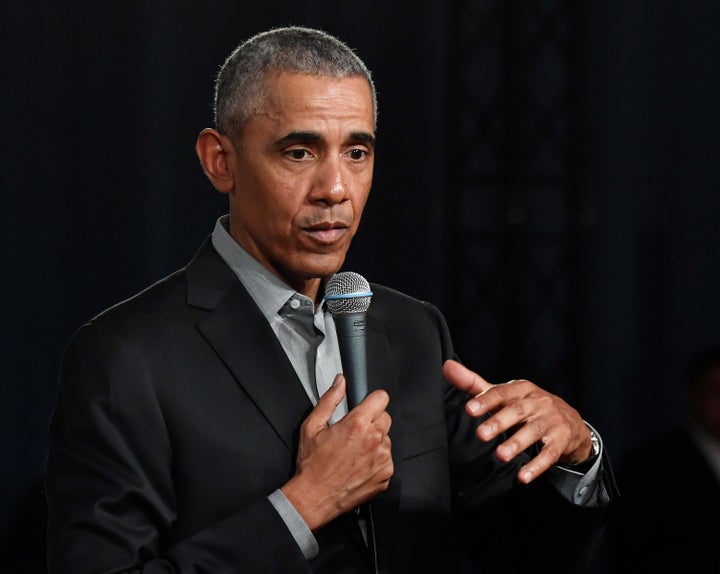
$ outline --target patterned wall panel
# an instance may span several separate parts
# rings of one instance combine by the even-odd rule
[[[569,398],[577,394],[582,363],[583,258],[584,228],[587,217],[584,183],[584,85],[582,12],[580,1],[463,1],[454,4],[451,58],[452,67],[449,98],[453,115],[449,130],[449,243],[451,247],[449,313],[459,352],[482,373],[498,378],[527,377]]]

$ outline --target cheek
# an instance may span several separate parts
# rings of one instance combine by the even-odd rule
[[[707,400],[699,406],[698,412],[702,418],[706,423],[715,427],[716,428],[720,428],[720,402],[713,400]]]
[[[365,208],[368,196],[366,195],[361,199],[360,199],[354,203],[354,217],[353,226],[356,231],[361,221],[361,218]]]
[[[261,187],[255,195],[248,203],[255,203],[254,210],[262,212],[263,220],[263,224],[274,227],[286,228],[299,212],[303,202],[301,195],[297,189],[286,184],[286,182],[268,179],[269,184]]]
[[[708,416],[712,417],[720,423],[720,400],[714,399],[716,400],[711,400],[707,401],[705,408]]]
[[[367,177],[359,178],[356,183],[353,204],[358,218],[365,206],[369,197],[372,183],[372,172]]]
[[[275,194],[270,200],[271,205],[268,210],[272,213],[273,219],[271,223],[274,227],[282,229],[288,232],[293,228],[293,223],[302,215],[305,204],[302,194],[296,189],[291,189]]]

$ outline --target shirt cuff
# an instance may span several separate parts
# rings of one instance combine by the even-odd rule
[[[586,469],[586,463],[582,463],[581,471],[577,466],[557,464],[547,472],[550,480],[565,498],[580,506],[592,506],[597,505],[605,501],[607,497],[602,479],[601,467],[603,448],[603,443],[598,432],[589,423],[585,422],[589,429],[594,433],[598,440],[599,448],[597,455],[591,455],[592,464]]]
[[[280,516],[287,526],[290,532],[307,560],[310,560],[316,557],[319,551],[319,547],[316,539],[304,520],[287,498],[282,491],[278,489],[273,492],[267,497]]]

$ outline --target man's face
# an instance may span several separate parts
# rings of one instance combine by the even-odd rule
[[[718,440],[720,440],[720,366],[709,371],[703,376],[703,380],[697,383],[697,388],[691,396],[692,403],[697,421],[708,432]]]
[[[234,185],[230,195],[230,230],[233,237],[254,257],[293,287],[301,291],[308,280],[331,275],[340,269],[357,228],[371,187],[374,161],[374,116],[370,87],[364,78],[337,79],[303,74],[281,73],[269,77],[265,84],[266,97],[256,114],[247,121],[240,135],[236,152],[229,160],[234,177]]]

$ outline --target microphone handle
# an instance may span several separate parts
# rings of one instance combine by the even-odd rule
[[[363,400],[368,393],[365,331],[366,323],[365,312],[335,314],[334,317],[344,375],[346,380],[346,392],[349,410],[353,408]]]
[[[346,379],[346,392],[349,411],[364,399],[368,392],[365,330],[366,326],[366,311],[352,313],[340,313],[333,315],[335,323],[344,375]],[[373,572],[378,572],[375,538],[375,529],[370,502],[358,509],[359,517],[373,561]]]

